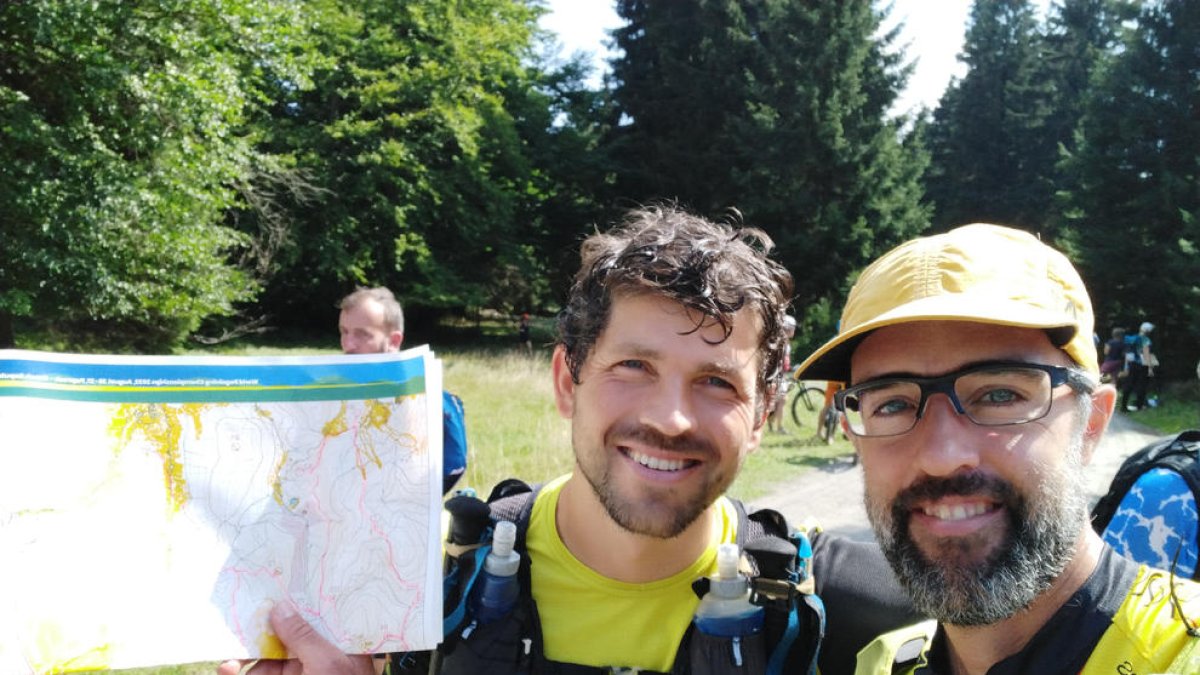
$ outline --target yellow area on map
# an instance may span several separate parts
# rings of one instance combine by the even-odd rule
[[[393,410],[392,405],[376,400],[364,401],[366,409],[360,423],[360,429],[377,431],[397,446],[407,448],[410,452],[421,447],[413,434],[399,432],[389,424]],[[356,464],[362,476],[366,478],[367,462],[373,464],[378,468],[382,466],[380,455],[370,434],[360,434],[355,444]]]
[[[222,403],[132,403],[120,404],[112,417],[108,432],[118,440],[116,454],[120,454],[139,433],[151,445],[162,462],[163,478],[170,512],[178,513],[188,499],[188,491],[183,475],[184,466],[182,461],[180,443],[182,437],[185,420],[190,420],[197,440],[201,436],[203,429],[201,416],[204,412],[215,407],[227,405]]]
[[[356,433],[354,442],[356,465],[361,475],[365,478],[369,464],[378,468],[382,468],[382,460],[373,440],[368,432],[373,431],[384,434],[389,440],[412,451],[421,447],[415,436],[409,433],[398,433],[390,424],[393,412],[393,403],[379,400],[365,400],[365,412],[352,425],[348,417],[347,404],[343,402],[338,413],[323,425],[322,432],[326,437],[334,437],[347,433],[353,429]]]
[[[270,477],[270,482],[272,486],[272,493],[274,501],[280,506],[292,510],[293,504],[284,504],[283,497],[283,486],[281,478],[282,473],[287,464],[289,453],[284,451],[272,469]]]
[[[347,407],[347,403],[343,401],[337,414],[323,425],[322,432],[324,436],[329,437],[337,436],[347,432],[349,428],[346,419]]]
[[[34,636],[33,652],[30,656],[30,665],[39,673],[79,672],[86,671],[104,670],[108,668],[111,661],[109,653],[110,647],[99,635],[93,636],[68,635],[59,625],[47,619],[38,623]]]

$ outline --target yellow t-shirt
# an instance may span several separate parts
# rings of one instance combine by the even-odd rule
[[[601,667],[635,668],[662,672],[669,671],[675,659],[678,646],[693,617],[698,600],[690,585],[696,578],[716,574],[716,545],[735,541],[737,517],[733,504],[723,497],[718,502],[718,513],[710,545],[692,565],[673,576],[650,583],[638,584],[615,581],[593,571],[573,556],[562,542],[555,525],[557,501],[567,476],[563,476],[543,486],[532,509],[527,536],[527,545],[531,561],[532,587],[542,626],[545,656],[554,661]]]

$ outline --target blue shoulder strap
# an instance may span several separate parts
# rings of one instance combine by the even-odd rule
[[[466,616],[467,608],[473,586],[484,565],[485,559],[491,548],[490,544],[475,549],[473,553],[474,561],[474,569],[464,585],[459,597],[459,601],[453,611],[444,617],[443,626],[443,635],[448,635],[457,628]],[[450,583],[452,578],[457,575],[451,573],[444,580],[444,585]]]
[[[816,675],[820,644],[825,632],[825,610],[823,602],[815,593],[800,592],[799,588],[811,578],[813,551],[811,543],[805,532],[795,531],[788,535],[797,549],[796,569],[789,580],[796,590],[790,602],[787,626],[782,636],[770,655],[766,671],[767,675],[782,675],[785,671],[787,657],[801,633],[801,599],[807,611],[811,613],[812,627],[816,629],[816,635],[806,637],[815,643],[807,675]]]

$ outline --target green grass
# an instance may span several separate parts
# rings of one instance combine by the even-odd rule
[[[529,482],[543,482],[570,470],[573,465],[573,456],[570,451],[569,422],[560,417],[554,405],[548,350],[538,349],[531,358],[515,348],[507,350],[437,352],[444,365],[444,387],[464,400],[469,454],[467,472],[458,486],[473,487],[483,498],[498,481],[516,476]]]
[[[1139,423],[1153,428],[1165,434],[1172,434],[1187,429],[1200,428],[1200,382],[1192,380],[1181,382],[1169,383],[1159,387],[1153,382],[1150,389],[1151,393],[1157,395],[1158,404],[1133,414],[1133,419]],[[1128,414],[1120,410],[1118,414]]]
[[[738,477],[729,491],[730,495],[746,501],[753,500],[764,495],[794,479],[804,472],[837,461],[843,461],[854,452],[851,444],[840,433],[836,434],[834,442],[828,445],[816,435],[818,413],[814,411],[803,416],[799,427],[792,420],[789,412],[785,410],[785,428],[789,434],[779,435],[764,431],[763,442],[757,451],[748,457]]]

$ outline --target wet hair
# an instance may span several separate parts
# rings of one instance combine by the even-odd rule
[[[748,306],[763,322],[759,342],[758,404],[763,406],[780,382],[784,350],[789,347],[783,321],[794,288],[790,272],[768,257],[774,242],[761,230],[710,221],[667,204],[632,210],[614,229],[588,237],[581,245],[581,265],[574,279],[565,307],[557,319],[558,340],[565,350],[566,363],[576,384],[591,349],[609,322],[613,298],[634,295],[660,296],[677,302],[695,313],[695,332],[711,321],[721,326],[726,340],[733,330],[734,314]]]
[[[384,309],[385,327],[390,331],[398,331],[403,333],[404,327],[404,318],[402,309],[400,304],[392,292],[387,287],[359,287],[341,300],[338,304],[339,310],[347,310],[356,307],[366,300],[373,300],[379,303]]]

